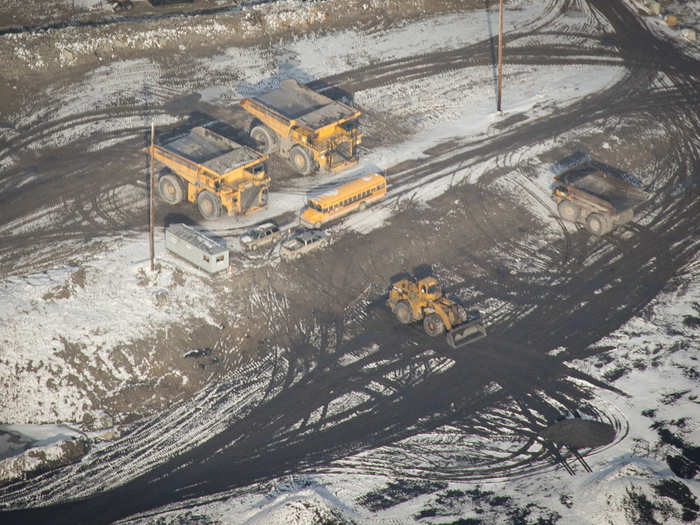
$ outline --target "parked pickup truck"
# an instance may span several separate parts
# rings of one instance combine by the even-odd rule
[[[249,229],[249,230],[240,237],[240,241],[246,251],[254,250],[276,244],[282,237],[283,233],[275,223],[267,222]]]
[[[287,260],[299,258],[304,254],[319,248],[327,246],[329,242],[329,237],[327,233],[321,230],[314,230],[302,229],[295,233],[288,239],[282,242],[280,249],[280,254],[283,259]]]
[[[597,236],[605,235],[618,226],[634,219],[636,208],[650,197],[648,193],[618,176],[604,172],[595,165],[587,164],[566,171],[555,177],[552,198],[557,202],[559,215],[566,220],[583,224],[590,233]]]

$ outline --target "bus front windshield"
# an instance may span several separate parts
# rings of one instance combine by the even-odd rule
[[[317,202],[313,201],[308,201],[308,205],[310,208],[315,210],[319,212],[322,212],[322,210],[320,206]]]

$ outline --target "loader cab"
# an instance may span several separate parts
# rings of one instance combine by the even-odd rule
[[[420,294],[431,300],[436,300],[442,296],[441,288],[434,277],[429,277],[423,279],[419,281],[418,286]]]

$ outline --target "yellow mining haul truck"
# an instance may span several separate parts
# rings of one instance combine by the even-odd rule
[[[270,186],[270,178],[266,173],[264,161],[269,157],[223,136],[204,126],[198,126],[184,134],[178,135],[147,148],[150,155],[172,171],[160,176],[157,182],[158,193],[165,202],[174,205],[186,198],[189,202],[196,203],[202,217],[206,219],[216,219],[223,213],[230,215],[243,215],[265,207]]]
[[[422,320],[424,329],[427,334],[434,337],[447,331],[447,343],[453,348],[459,348],[487,336],[479,311],[467,311],[465,308],[444,296],[437,280],[433,277],[427,277],[417,281],[413,279],[403,279],[391,284],[388,295],[387,304],[402,325]]]
[[[593,164],[585,164],[570,169],[554,177],[552,198],[557,204],[559,215],[566,220],[583,224],[590,233],[597,236],[605,235],[618,226],[634,220],[637,207],[649,198],[649,194],[631,183],[613,174],[606,173]]]
[[[250,135],[259,151],[266,154],[276,153],[289,160],[296,171],[303,175],[307,175],[318,169],[328,172],[335,172],[358,163],[358,148],[362,135],[358,129],[358,123],[361,113],[348,105],[335,101],[304,86],[293,80],[284,80],[279,88],[257,97],[243,99],[239,104],[255,117],[250,130]]]

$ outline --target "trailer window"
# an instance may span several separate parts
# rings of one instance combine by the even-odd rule
[[[216,262],[220,262],[224,261],[224,255],[220,255],[216,257]]]
[[[207,255],[203,255],[203,259],[205,262],[209,262],[210,260],[208,256]]]

